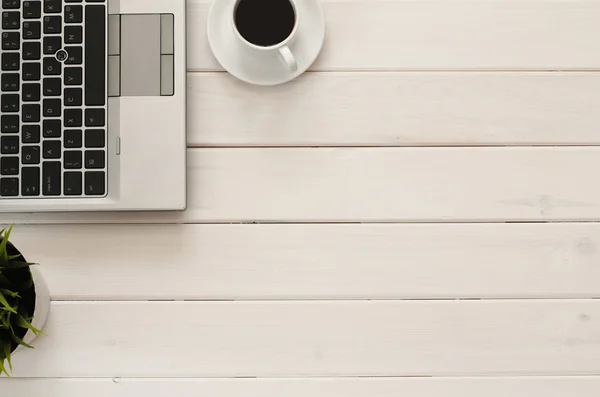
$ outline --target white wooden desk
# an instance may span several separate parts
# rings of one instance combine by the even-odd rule
[[[205,33],[208,1],[189,0],[189,209],[182,213],[72,214],[13,214],[0,216],[0,224],[18,223],[14,242],[33,260],[41,262],[54,299],[46,335],[36,349],[14,356],[15,380],[0,379],[0,395],[14,397],[397,397],[600,397],[600,228],[600,183],[596,175],[600,158],[600,0],[331,0],[323,2],[328,22],[327,43],[313,70],[290,84],[272,88],[247,86],[221,71],[209,51]]]

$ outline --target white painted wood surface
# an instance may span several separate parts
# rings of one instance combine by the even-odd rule
[[[54,302],[46,331],[51,337],[40,340],[35,350],[26,350],[14,359],[16,377],[307,377],[367,376],[555,375],[590,375],[600,372],[600,300],[521,300],[429,301],[194,302]]]
[[[328,26],[326,46],[310,73],[283,87],[253,87],[238,82],[222,71],[210,53],[205,35],[208,0],[188,0],[189,43],[189,209],[180,213],[66,214],[1,214],[0,223],[19,223],[13,238],[30,259],[41,262],[54,300],[47,333],[36,349],[15,356],[15,379],[0,379],[0,395],[36,397],[155,397],[196,395],[226,397],[391,397],[405,394],[418,397],[600,397],[600,261],[600,190],[594,176],[600,165],[598,110],[600,106],[600,0],[323,0]]]
[[[26,389],[29,397],[143,397],[192,396],[215,397],[307,397],[396,397],[407,394],[416,397],[529,397],[533,396],[556,397],[597,397],[600,389],[600,379],[596,377],[573,377],[489,378],[480,377],[476,378],[344,378],[322,379],[138,379],[120,378],[98,379],[14,379],[1,385],[8,396]]]
[[[1,214],[4,222],[79,223],[83,221],[99,223],[178,222],[192,223],[235,222],[402,222],[569,221],[600,220],[600,190],[594,182],[592,171],[600,168],[600,147],[530,148],[268,148],[192,149],[188,150],[188,209],[184,212],[140,213]]]
[[[234,300],[353,299],[541,298],[590,298],[600,296],[600,224],[493,224],[285,225],[80,225],[19,227],[14,240],[23,251],[33,253],[27,259],[41,263],[55,300]]]
[[[312,69],[329,71],[352,70],[596,70],[600,67],[600,43],[597,39],[600,35],[600,3],[595,0],[322,0],[327,24],[327,39],[322,53]],[[206,17],[210,0],[188,0],[188,21],[190,41],[188,48],[188,69],[195,71],[220,70],[210,51],[206,37]]]
[[[418,73],[414,72],[380,72],[316,73],[307,74],[289,84],[273,87],[251,87],[223,73],[190,73],[188,77],[190,112],[188,141],[190,146],[409,146],[564,145],[586,145],[600,143],[600,136],[597,132],[600,103],[600,77],[597,73],[557,72],[506,73],[494,72],[465,73],[443,72]]]

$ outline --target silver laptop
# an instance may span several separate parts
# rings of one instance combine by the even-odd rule
[[[186,206],[186,30],[185,0],[0,0],[2,4],[0,160],[0,212],[158,210],[180,210]]]

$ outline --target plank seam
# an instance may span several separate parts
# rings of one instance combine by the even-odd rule
[[[206,299],[171,299],[119,300],[110,299],[108,300],[60,300],[52,299],[52,303],[69,304],[102,304],[100,305],[115,303],[115,304],[144,303],[152,304],[167,303],[236,303],[240,304],[249,303],[255,304],[258,303],[271,304],[275,303],[292,304],[334,303],[338,304],[345,303],[353,304],[360,303],[370,303],[374,304],[381,303],[406,302],[463,302],[467,301],[474,302],[485,302],[489,301],[494,302],[502,301],[511,302],[529,302],[533,301],[550,303],[555,302],[578,302],[600,300],[600,297],[547,298],[513,298],[509,297],[507,298],[396,298],[354,299],[350,298],[330,299],[309,299],[305,298],[299,299]]]
[[[70,380],[74,381],[97,380],[126,381],[144,381],[153,382],[168,381],[185,382],[191,380],[211,381],[212,380],[254,380],[258,381],[265,380],[288,380],[292,381],[305,380],[325,380],[329,379],[342,380],[365,379],[403,379],[401,380],[413,379],[417,380],[422,379],[440,379],[467,380],[475,378],[479,379],[498,380],[521,379],[554,379],[558,378],[575,380],[579,379],[600,378],[600,373],[596,374],[570,375],[495,375],[472,375],[467,376],[463,375],[452,376],[444,375],[421,375],[423,376],[382,375],[331,376],[272,377],[256,376],[210,377],[153,377],[149,378],[141,377],[85,377],[81,378],[77,377],[22,377],[14,379],[45,380]],[[11,381],[6,379],[0,379],[0,381]]]
[[[596,147],[600,148],[600,144],[596,143],[580,143],[576,144],[568,143],[533,143],[529,144],[517,143],[513,144],[491,143],[483,144],[448,144],[440,145],[434,144],[386,145],[379,144],[367,145],[342,145],[338,144],[304,145],[258,145],[254,146],[234,145],[206,145],[192,144],[187,146],[188,149],[278,149],[317,149],[324,148],[328,149],[332,148],[349,149],[364,149],[387,148],[428,149],[432,148],[437,149],[481,148],[506,148],[510,149],[519,148],[585,148]]]
[[[511,68],[504,69],[488,68],[467,68],[445,69],[444,68],[436,69],[431,68],[427,69],[395,68],[342,68],[338,69],[315,69],[304,72],[307,73],[371,73],[375,74],[380,73],[451,73],[458,74],[481,73],[571,73],[593,73],[600,72],[600,68],[581,68],[563,69],[559,68],[553,69],[536,68],[527,69]],[[227,71],[218,69],[188,69],[186,73],[207,74],[209,73],[222,74],[228,73]]]

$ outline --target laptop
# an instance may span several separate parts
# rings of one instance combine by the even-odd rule
[[[186,25],[185,0],[0,0],[2,4],[0,93],[0,212],[182,210],[186,205]]]

